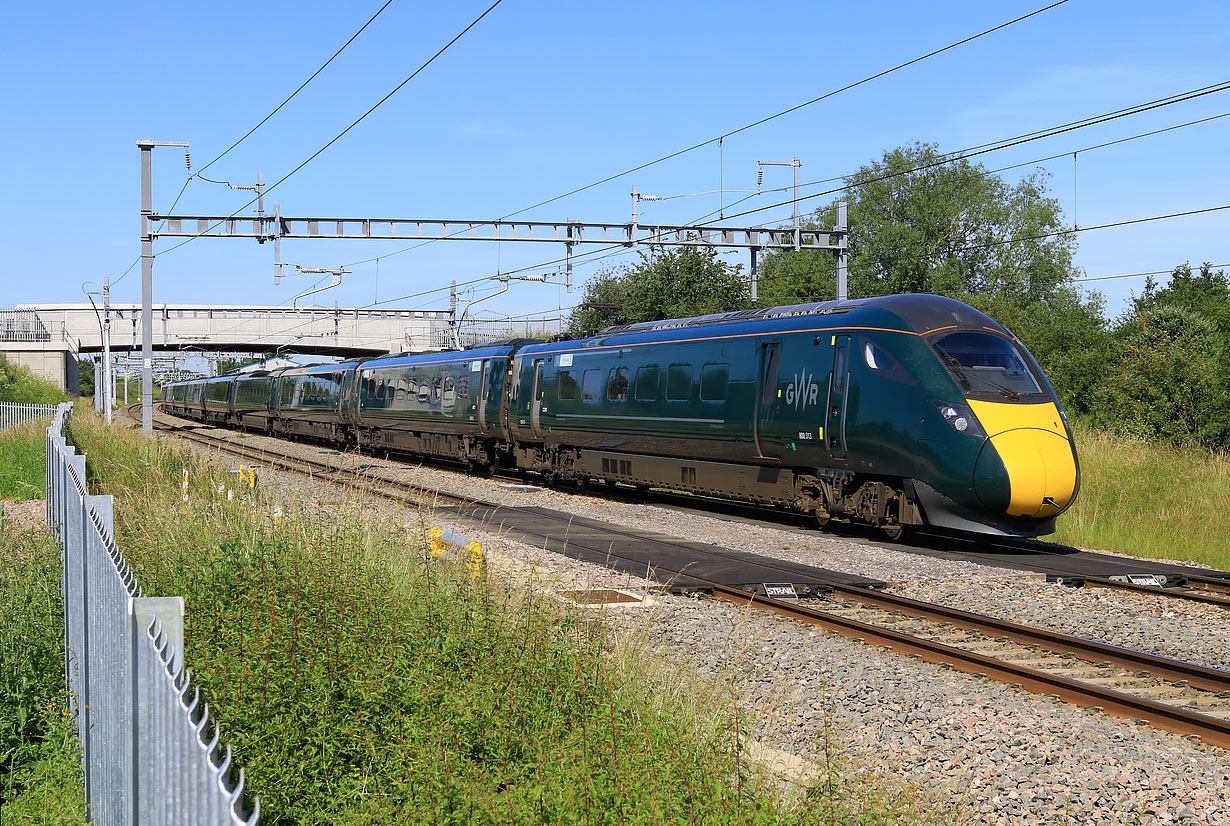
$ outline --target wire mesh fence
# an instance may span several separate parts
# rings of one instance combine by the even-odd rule
[[[0,403],[0,433],[12,427],[18,426],[28,422],[52,418],[56,412],[56,405],[44,404],[10,403]]]
[[[244,805],[242,768],[232,783],[230,748],[223,750],[217,725],[210,732],[208,706],[202,703],[184,665],[182,597],[146,598],[114,541],[112,497],[87,494],[85,458],[66,442],[63,429],[73,406],[69,402],[55,408],[55,418],[47,430],[46,519],[63,547],[62,589],[65,611],[65,675],[82,750],[87,809],[93,824],[228,826],[254,826],[259,818],[259,799],[249,813]]]

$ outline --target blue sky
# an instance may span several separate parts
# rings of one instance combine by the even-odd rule
[[[499,217],[741,126],[1046,5],[1035,2],[836,3],[569,3],[508,0],[355,129],[268,196],[288,216],[456,219]],[[4,130],[0,131],[0,235],[6,255],[0,305],[82,301],[82,281],[117,280],[139,254],[139,138],[190,142],[195,171],[245,133],[318,67],[381,6],[360,3],[170,4],[124,3],[9,4],[0,41]],[[631,186],[654,196],[756,187],[756,161],[801,158],[804,183],[847,174],[893,147],[924,140],[950,152],[1230,80],[1230,5],[1213,2],[1149,3],[1072,0],[1033,18],[725,140],[518,216],[535,220],[628,221]],[[1074,171],[1072,151],[1230,111],[1228,91],[980,157],[989,169],[1068,152],[1043,166],[1068,219],[1087,226],[1230,204],[1230,117],[1080,154]],[[491,0],[426,3],[397,0],[297,98],[204,175],[241,184],[281,178],[381,98],[485,9]],[[341,286],[314,299],[353,307],[418,293],[386,306],[446,308],[448,280],[469,281],[553,261],[564,252],[554,244],[447,242],[392,255],[408,244],[365,241],[287,241],[282,259],[314,268],[356,264]],[[280,304],[310,285],[307,275],[273,284],[273,246],[237,239],[199,239],[155,259],[156,302]],[[1230,263],[1230,210],[1080,234],[1077,262],[1089,277],[1169,269],[1182,261]],[[519,284],[481,307],[509,314],[550,312],[580,299],[555,285]],[[642,203],[643,223],[685,224],[742,196],[733,192]],[[175,212],[226,215],[251,196],[193,179]],[[159,148],[154,161],[154,209],[167,211],[188,176],[180,151]],[[1112,315],[1143,278],[1091,282],[1106,295]],[[139,265],[114,286],[115,301],[140,301]],[[773,225],[790,221],[789,205],[732,221]],[[577,265],[580,281],[627,256]],[[770,168],[765,188],[789,185],[789,168]],[[753,198],[735,211],[787,200],[774,193]],[[484,280],[468,295],[479,298],[497,286]]]

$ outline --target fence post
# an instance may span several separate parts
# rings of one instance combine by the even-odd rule
[[[130,598],[129,609],[132,645],[131,727],[133,760],[131,765],[132,825],[139,826],[144,822],[162,822],[155,816],[155,808],[178,790],[176,780],[165,776],[167,762],[162,751],[170,745],[160,735],[166,731],[155,724],[158,719],[171,719],[173,709],[169,705],[166,687],[158,677],[158,672],[169,666],[170,674],[179,675],[183,669],[184,647],[184,601],[182,596]],[[154,640],[164,644],[169,662],[165,667]]]

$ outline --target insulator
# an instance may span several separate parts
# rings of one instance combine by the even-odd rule
[[[191,171],[191,164],[190,153],[185,149],[185,160],[186,166],[188,171]]]
[[[759,191],[761,187],[763,178],[763,167],[758,168],[757,183],[757,190]]]

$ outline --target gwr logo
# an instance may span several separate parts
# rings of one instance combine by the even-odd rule
[[[799,411],[805,410],[808,406],[817,404],[820,387],[808,373],[804,372],[801,377],[797,372],[794,376],[793,381],[785,388],[784,399],[785,403]]]

